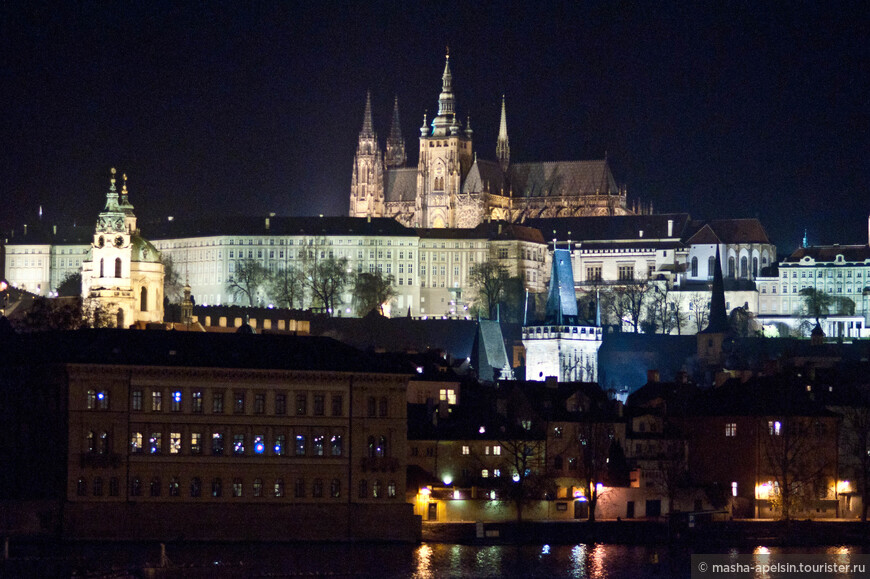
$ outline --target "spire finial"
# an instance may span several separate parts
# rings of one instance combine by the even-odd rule
[[[110,172],[111,172],[111,176],[110,181],[111,187],[109,188],[113,191],[117,190],[116,189],[115,185],[116,181],[115,177],[116,171],[117,170],[113,167]]]
[[[127,176],[125,172],[124,174],[122,174],[123,183],[122,187],[122,191],[125,195],[127,192]]]
[[[506,111],[505,96],[503,93],[502,98],[500,124],[496,151],[498,160],[503,172],[507,172],[509,165],[510,151],[506,120]]]
[[[361,132],[361,136],[370,137],[374,136],[372,117],[371,96],[371,92],[367,90],[363,127]]]
[[[450,54],[449,49],[449,45],[447,45],[446,48],[446,59],[449,60]]]

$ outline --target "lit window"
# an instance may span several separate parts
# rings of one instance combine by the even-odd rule
[[[481,473],[481,477],[483,478],[487,478],[489,477],[489,473],[488,469],[482,469]]]
[[[241,478],[234,478],[232,485],[232,497],[243,497],[243,484]]]
[[[781,421],[769,421],[769,434],[773,436],[779,436],[781,433]]]
[[[342,456],[342,435],[333,435],[330,440],[331,446],[331,456]]]
[[[264,454],[265,450],[265,439],[264,435],[260,434],[258,435],[254,435],[253,444],[253,450],[256,455],[260,455]]]
[[[245,451],[245,434],[235,434],[233,438],[233,454],[237,456],[244,455]]]
[[[253,497],[261,497],[263,490],[263,484],[262,479],[256,478],[253,483]]]
[[[273,447],[273,451],[275,455],[280,456],[284,455],[285,451],[285,435],[275,435],[275,442]]]
[[[493,476],[497,478],[501,476],[501,474],[500,469],[494,469],[493,472]]]
[[[553,438],[557,439],[561,439],[563,436],[563,428],[558,426],[554,427],[553,434]]]
[[[152,394],[152,412],[158,412],[162,410],[162,391],[153,391]]]
[[[325,436],[321,435],[313,436],[313,452],[314,456],[324,456],[324,444]]]
[[[275,497],[279,498],[284,496],[284,483],[283,479],[279,478],[275,481],[273,492]]]
[[[732,494],[733,498],[738,496],[738,484],[736,481],[731,483]]]
[[[172,477],[169,482],[168,491],[169,496],[175,497],[180,496],[180,486],[179,481],[177,477]]]
[[[501,446],[499,445],[494,445],[492,451],[493,451],[493,455],[501,455]]]
[[[149,440],[150,454],[160,454],[162,451],[162,432],[152,432]]]
[[[173,412],[177,412],[181,411],[182,397],[182,392],[177,390],[172,392],[171,398],[171,409]]]
[[[180,453],[181,449],[181,432],[170,432],[170,454],[176,454]]]
[[[96,408],[96,391],[88,389],[86,393],[86,405],[87,409],[91,410]]]
[[[131,435],[131,452],[134,454],[138,454],[143,452],[143,434],[140,432],[132,432]]]
[[[195,433],[191,433],[190,448],[191,454],[201,454],[202,450],[202,434],[194,432]]]
[[[396,496],[396,485],[395,481],[389,481],[387,488],[387,492],[388,498],[395,498]]]
[[[375,480],[372,486],[372,498],[382,498],[381,484],[381,480]]]
[[[296,435],[295,454],[298,456],[304,456],[306,452],[306,446],[305,435],[299,434]]]
[[[725,428],[725,437],[736,437],[737,427],[737,423],[726,423]]]
[[[462,448],[462,455],[469,455],[470,453],[470,449],[468,445],[463,445]]]

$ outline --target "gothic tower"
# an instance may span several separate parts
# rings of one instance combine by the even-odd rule
[[[448,51],[442,79],[442,90],[439,97],[438,112],[428,128],[424,115],[424,124],[421,128],[417,186],[417,212],[419,225],[425,227],[457,227],[458,222],[457,205],[462,182],[473,162],[471,129],[463,131],[461,122],[457,119]]]
[[[500,127],[497,141],[496,154],[501,168],[504,173],[507,173],[509,167],[510,157],[510,150],[508,138],[506,118],[505,99],[503,94],[502,101]]]
[[[404,141],[402,137],[399,117],[398,98],[396,97],[394,103],[394,107],[390,131],[386,144],[386,152],[385,163],[388,168],[399,167],[404,167],[406,162],[406,154]]]
[[[384,168],[383,159],[373,127],[370,91],[367,96],[362,130],[359,135],[358,146],[354,160],[351,189],[349,216],[354,217],[382,217],[384,213]]]

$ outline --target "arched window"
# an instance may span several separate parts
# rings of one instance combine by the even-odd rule
[[[748,265],[748,258],[745,256],[741,257],[740,264],[740,278],[749,278]]]
[[[115,277],[118,278],[122,277],[122,262],[120,258],[116,258],[115,261]]]
[[[83,478],[79,478],[77,481],[77,496],[86,496],[87,492],[87,481]]]
[[[104,455],[109,453],[109,439],[107,431],[101,431],[99,438],[99,445],[98,450],[99,454],[104,454]]]
[[[96,452],[96,448],[95,433],[94,431],[89,431],[86,436],[86,448],[88,453],[92,453]]]
[[[117,328],[124,328],[124,313],[123,309],[119,309],[116,316],[116,324]]]
[[[375,438],[374,436],[368,436],[368,458],[374,458],[376,453]]]
[[[758,277],[758,258],[754,256],[752,263],[752,277],[754,278]]]
[[[714,276],[715,266],[716,262],[714,257],[710,257],[708,261],[708,266],[707,277],[709,278],[713,278]]]
[[[728,278],[732,278],[736,277],[736,261],[733,256],[729,257],[728,264]]]
[[[691,276],[693,277],[697,277],[698,275],[698,261],[697,257],[693,257],[691,261]]]
[[[380,436],[378,442],[375,452],[376,456],[380,458],[386,456],[386,436]]]
[[[100,260],[99,272],[99,276],[100,278],[104,277],[104,260],[102,257]]]
[[[143,287],[142,286],[140,296],[140,311],[144,312],[148,311],[148,301],[147,288]]]

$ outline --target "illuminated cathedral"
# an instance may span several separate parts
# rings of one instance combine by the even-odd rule
[[[626,190],[617,186],[607,160],[518,163],[511,163],[505,103],[502,97],[500,125],[494,160],[479,159],[473,147],[473,132],[467,119],[464,127],[457,113],[448,52],[443,74],[437,115],[429,122],[425,114],[420,129],[420,151],[417,167],[408,166],[399,118],[398,100],[394,104],[392,123],[384,152],[381,148],[372,121],[371,96],[367,95],[363,124],[353,165],[349,216],[354,217],[391,217],[409,227],[441,228],[471,228],[490,219],[522,222],[529,218],[610,215],[627,215],[635,213],[626,206]]]

